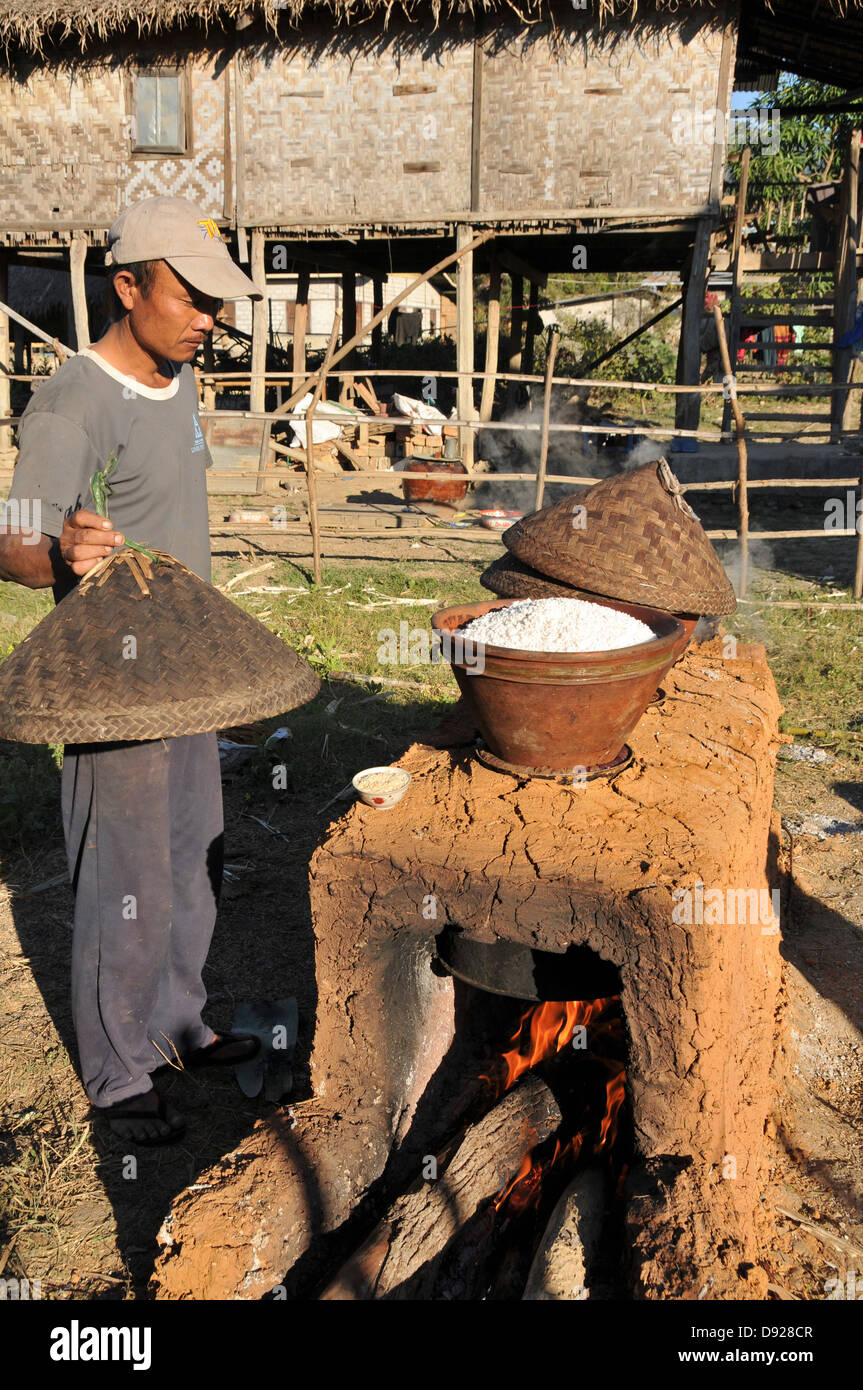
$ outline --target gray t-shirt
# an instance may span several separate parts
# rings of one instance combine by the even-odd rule
[[[115,451],[119,462],[109,481],[114,492],[108,497],[108,515],[118,531],[137,543],[169,552],[206,581],[211,579],[211,563],[205,470],[213,464],[199,421],[196,382],[190,365],[173,363],[174,378],[166,388],[148,388],[119,372],[88,348],[69,359],[36,390],[23,415],[19,430],[19,454],[8,499],[24,502],[41,504],[40,532],[53,538],[61,535],[64,518],[82,507],[94,511],[89,481]],[[60,600],[75,584],[55,585],[55,599]]]

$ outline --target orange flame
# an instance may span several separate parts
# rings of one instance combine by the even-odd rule
[[[499,1093],[507,1091],[524,1072],[560,1050],[572,1041],[577,1027],[589,1025],[611,1003],[611,998],[579,1001],[550,1001],[534,1006],[523,1015],[511,1040],[516,1046],[502,1055],[503,1073],[498,1079]],[[485,1075],[481,1078],[496,1086],[491,1076]]]
[[[596,1035],[607,1033],[613,1036],[621,1032],[621,1021],[617,1018],[602,1020],[601,1016],[616,997],[595,1000],[548,1002],[534,1006],[523,1015],[511,1041],[517,1045],[502,1055],[503,1069],[497,1080],[498,1094],[508,1090],[522,1074],[572,1041],[577,1027],[590,1025],[599,1018]],[[566,1157],[573,1162],[580,1153],[584,1139],[584,1131],[575,1134],[564,1145],[556,1138],[553,1154],[535,1158],[533,1150],[526,1153],[517,1173],[493,1198],[493,1206],[498,1212],[507,1203],[507,1216],[516,1217],[538,1202],[544,1173]],[[606,1106],[594,1152],[598,1153],[607,1145],[611,1148],[616,1137],[620,1111],[625,1095],[625,1065],[621,1062],[607,1057],[604,1062],[610,1073],[606,1088]],[[494,1088],[497,1084],[487,1074],[484,1078]]]
[[[599,1152],[608,1140],[609,1145],[613,1144],[616,1136],[619,1113],[625,1094],[625,1069],[622,1063],[607,1060],[606,1065],[613,1070],[607,1084],[607,1101],[605,1114],[601,1123],[599,1139],[594,1152]]]

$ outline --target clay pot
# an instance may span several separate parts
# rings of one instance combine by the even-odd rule
[[[443,479],[423,479],[421,475],[427,472],[438,472],[456,475],[465,475],[467,471],[461,461],[415,455],[405,461],[403,487],[405,499],[409,502],[430,501],[438,503],[453,503],[463,500],[467,491],[467,482],[457,481],[450,482]]]
[[[469,627],[462,641],[453,641],[451,635],[471,620],[517,601],[511,598],[443,609],[432,615],[432,628],[441,636],[444,655],[450,659],[457,683],[491,752],[507,762],[527,767],[560,769],[591,768],[611,763],[620,753],[688,637],[681,622],[667,612],[618,600],[596,600],[601,604],[632,615],[650,626],[656,637],[644,643],[607,652],[583,653],[536,653],[469,642]]]

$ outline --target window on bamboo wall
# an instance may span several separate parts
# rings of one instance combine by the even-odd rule
[[[131,75],[131,116],[132,152],[142,154],[183,154],[191,152],[191,106],[188,73],[181,69],[160,68],[156,69],[143,69]]]

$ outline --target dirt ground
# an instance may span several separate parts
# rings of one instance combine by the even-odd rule
[[[5,865],[0,888],[0,1159],[6,1171],[6,1210],[0,1213],[0,1275],[41,1279],[43,1298],[142,1299],[157,1253],[156,1234],[174,1197],[248,1134],[256,1118],[276,1112],[272,1103],[245,1100],[230,1074],[176,1075],[166,1084],[188,1118],[188,1137],[179,1146],[135,1153],[88,1120],[89,1107],[77,1081],[67,992],[73,899],[67,884],[59,812],[59,775],[46,748],[40,771],[49,812],[43,833],[20,860]],[[784,820],[794,888],[783,934],[793,1084],[780,1098],[770,1130],[775,1182],[764,1198],[782,1207],[774,1241],[762,1254],[771,1298],[826,1298],[828,1281],[856,1272],[863,1293],[863,1180],[860,1173],[863,1013],[863,767],[840,756],[827,763],[781,762],[776,775],[776,806]],[[337,788],[323,767],[321,783],[300,785],[270,818],[270,831],[249,817],[255,799],[242,775],[225,775],[228,881],[205,974],[214,1028],[229,1027],[236,1001],[296,996],[300,1018],[291,1101],[310,1096],[308,1062],[317,1000],[308,898],[308,862],[334,809],[321,810]],[[496,548],[460,544],[438,531],[420,540],[397,540],[393,533],[328,545],[340,561],[408,555],[446,564],[472,558],[490,563]],[[795,547],[792,568],[803,579],[834,572],[840,583],[852,553],[820,542]],[[275,547],[308,572],[307,544],[284,538],[276,544],[254,541],[239,551],[253,563]],[[375,750],[375,760],[391,761],[428,727],[418,706],[416,726]],[[238,547],[215,543],[215,578]]]

